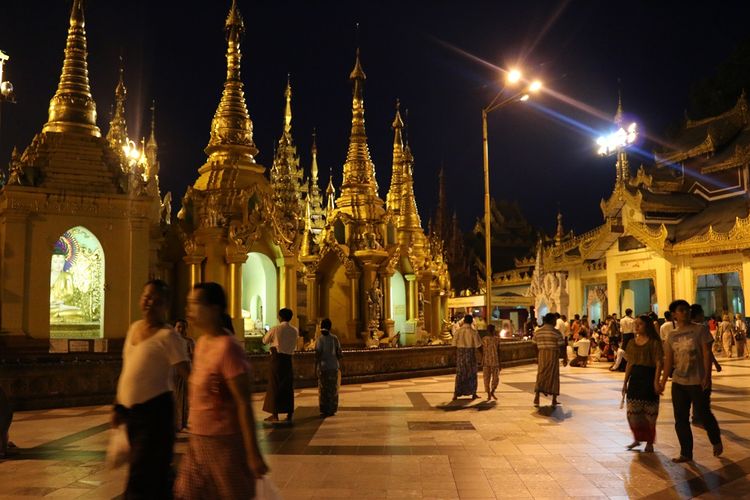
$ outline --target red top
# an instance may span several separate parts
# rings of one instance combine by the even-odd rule
[[[226,381],[249,371],[249,364],[244,350],[238,341],[231,335],[215,336],[202,335],[197,341],[194,354],[193,370],[189,379],[189,429],[191,433],[201,435],[226,435],[237,434],[241,432],[238,419],[236,405]]]

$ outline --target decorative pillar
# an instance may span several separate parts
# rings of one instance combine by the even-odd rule
[[[392,301],[391,278],[394,274],[382,274],[382,289],[384,292],[384,314],[383,329],[390,337],[394,334],[395,322],[392,317]]]
[[[239,340],[244,341],[244,320],[242,317],[242,265],[247,259],[247,253],[243,252],[241,253],[235,253],[227,255],[228,270],[227,283],[228,313],[232,319],[235,335]]]
[[[305,275],[307,312],[307,328],[309,332],[314,332],[318,323],[320,314],[318,302],[318,282],[317,273],[312,272]]]
[[[279,291],[279,302],[280,308],[289,308],[295,313],[291,322],[294,326],[299,327],[299,318],[297,312],[297,289],[296,272],[297,262],[295,258],[291,256],[286,256],[276,261],[279,268],[279,282],[280,286]],[[273,314],[276,314],[276,310]]]
[[[349,301],[350,303],[349,318],[347,326],[349,337],[352,340],[356,339],[360,327],[359,323],[360,317],[359,311],[360,293],[360,273],[358,272],[351,273],[347,272],[346,276],[350,281],[350,294]]]
[[[202,282],[201,268],[201,264],[205,257],[201,255],[187,255],[182,258],[189,270],[190,286],[191,289],[198,283]]]
[[[417,297],[418,299],[416,276],[413,274],[408,274],[404,276],[408,283],[408,295],[407,299],[408,305],[408,316],[407,320],[412,320],[416,321],[418,319],[417,314]]]

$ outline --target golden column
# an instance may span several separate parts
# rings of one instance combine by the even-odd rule
[[[228,312],[232,320],[235,332],[235,336],[240,340],[244,340],[244,321],[242,317],[242,266],[247,260],[247,252],[243,251],[239,251],[231,252],[227,249],[226,261],[228,265],[227,287],[228,305]]]
[[[412,274],[408,274],[404,276],[408,283],[408,316],[407,320],[418,320],[417,301],[418,297],[417,290],[417,286],[416,275]]]
[[[393,335],[394,331],[395,322],[392,318],[392,301],[391,278],[394,273],[382,275],[382,287],[384,299],[384,312],[383,329],[389,336]]]
[[[314,330],[318,323],[320,315],[318,301],[318,280],[317,275],[314,271],[305,275],[307,311],[307,323],[308,329],[312,328]]]
[[[280,308],[290,308],[295,313],[291,322],[294,326],[299,326],[299,319],[297,313],[297,275],[296,271],[297,263],[296,259],[292,256],[285,256],[279,259],[278,258],[276,263],[279,269],[279,300]],[[273,314],[278,313],[275,310]]]
[[[360,325],[359,301],[360,279],[361,273],[354,271],[356,272],[347,272],[346,275],[350,282],[350,309],[349,313],[348,330],[351,341],[355,340],[359,331]]]

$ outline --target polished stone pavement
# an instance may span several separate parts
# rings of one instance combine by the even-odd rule
[[[561,407],[534,409],[531,404],[536,365],[503,369],[497,403],[463,400],[451,404],[453,378],[444,376],[345,386],[341,388],[339,414],[323,421],[318,415],[316,390],[298,390],[295,426],[262,427],[262,448],[284,498],[556,498],[579,497],[602,498],[750,498],[750,360],[722,360],[725,369],[714,378],[713,408],[721,426],[726,451],[721,458],[713,457],[705,432],[695,427],[695,463],[674,465],[669,459],[677,454],[670,397],[662,398],[655,454],[625,451],[624,446],[632,440],[619,399],[623,374],[609,372],[605,363],[561,370]],[[124,471],[107,471],[102,463],[108,436],[108,407],[86,407],[17,413],[10,437],[20,448],[18,455],[0,462],[0,498],[115,498],[123,491]],[[177,446],[178,457],[184,450],[187,437],[181,434]],[[262,394],[253,397],[259,418]]]

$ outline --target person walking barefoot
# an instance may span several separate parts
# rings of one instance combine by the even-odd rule
[[[554,313],[547,313],[543,318],[543,325],[534,334],[533,342],[538,346],[538,367],[533,405],[538,408],[540,400],[540,393],[552,396],[552,406],[556,406],[560,403],[557,399],[560,392],[560,378],[559,359],[562,358],[564,367],[568,365],[566,346],[561,333],[554,328],[556,319]]]

